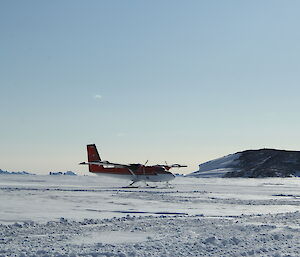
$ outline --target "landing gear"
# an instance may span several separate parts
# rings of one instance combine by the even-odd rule
[[[125,187],[122,188],[139,188],[136,186],[132,186],[137,182],[139,181],[133,181],[132,183]]]
[[[156,186],[152,186],[150,185],[145,181],[133,181],[132,183],[127,186],[123,187],[124,188],[140,188],[140,187],[139,185],[135,186],[133,185],[138,182],[142,182],[145,186],[144,188],[156,188]]]
[[[135,181],[134,181],[128,186],[131,186],[137,182]]]

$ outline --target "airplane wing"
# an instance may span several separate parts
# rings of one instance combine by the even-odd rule
[[[186,165],[174,164],[173,164],[169,167],[174,168],[179,168],[188,167]]]
[[[116,168],[130,168],[130,165],[122,164],[114,163],[107,161],[96,161],[94,162],[82,162],[78,164],[81,165],[90,165],[107,166],[112,166]]]
[[[97,161],[93,162],[82,162],[78,164],[81,165],[93,165],[106,166],[110,166],[114,168],[127,168],[131,174],[135,177],[137,176],[133,170],[132,167],[132,165],[121,164],[108,162],[109,161]]]
[[[181,168],[188,167],[186,165],[174,164],[170,165],[166,164],[158,165],[160,164],[156,165],[157,166],[163,167],[167,169],[168,170],[172,168]]]

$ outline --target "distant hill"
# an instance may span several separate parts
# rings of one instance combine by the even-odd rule
[[[271,149],[261,149],[257,150],[248,150],[225,156],[199,165],[199,170],[188,175],[188,176],[199,177],[247,177],[251,178],[266,177],[277,177],[300,176],[300,151],[291,151]]]
[[[63,175],[76,176],[77,174],[71,171],[66,171],[68,172],[49,172],[49,175]]]
[[[14,175],[36,175],[25,171],[13,172],[5,171],[0,169],[0,176],[1,174]]]

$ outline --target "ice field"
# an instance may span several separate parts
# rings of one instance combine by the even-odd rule
[[[156,188],[121,188],[129,183],[126,181],[94,176],[56,176],[0,175],[0,256],[201,256],[300,256],[300,242],[299,238],[300,226],[300,178],[235,179],[213,178],[194,178],[178,177],[172,181],[173,188],[165,188],[163,183]]]

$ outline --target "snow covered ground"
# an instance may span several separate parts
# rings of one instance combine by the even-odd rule
[[[300,256],[300,242],[299,238],[300,226],[300,178],[236,179],[212,178],[194,178],[178,177],[173,182],[173,188],[147,188],[125,189],[120,187],[127,184],[127,181],[91,176],[60,176],[0,175],[0,256],[146,256]]]
[[[203,163],[199,165],[199,170],[188,175],[189,176],[205,178],[219,177],[223,177],[227,172],[229,172],[233,171],[233,167],[239,163],[239,160],[238,160],[241,155],[240,153],[236,153],[234,154],[230,154],[226,156],[219,158]]]

